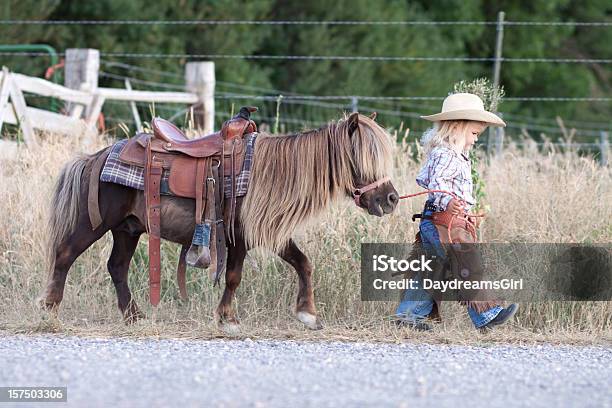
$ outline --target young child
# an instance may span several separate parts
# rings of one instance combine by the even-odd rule
[[[496,115],[485,110],[483,102],[477,95],[466,93],[459,93],[448,96],[443,102],[442,113],[421,117],[434,123],[434,127],[425,132],[422,140],[427,158],[416,179],[417,183],[422,187],[429,190],[443,190],[455,193],[456,198],[449,194],[437,192],[429,194],[422,216],[419,231],[423,247],[427,253],[432,254],[443,260],[447,255],[441,243],[448,243],[448,229],[439,220],[450,217],[465,218],[470,209],[475,203],[471,173],[471,165],[468,155],[470,149],[487,126],[505,126],[503,120]],[[408,326],[418,330],[431,330],[431,326],[424,319],[438,316],[436,303],[428,292],[420,288],[405,290],[396,311],[399,324]],[[515,303],[504,309],[495,302],[469,302],[468,313],[476,328],[489,328],[506,322],[513,317],[518,307]],[[453,242],[475,242],[467,229],[456,228],[454,222],[451,230]]]

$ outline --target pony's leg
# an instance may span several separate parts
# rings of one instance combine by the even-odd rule
[[[51,234],[54,239],[52,246],[51,262],[47,286],[39,301],[43,307],[56,311],[62,301],[67,274],[74,261],[88,248],[112,228],[121,224],[125,219],[131,207],[135,191],[119,185],[106,183],[100,183],[99,198],[100,211],[103,217],[103,224],[92,231],[88,213],[88,191],[89,177],[88,173],[92,158],[79,161],[85,166],[81,184],[75,182],[79,170],[77,166],[71,169],[65,170],[59,179],[65,179],[64,184],[79,191],[79,196],[73,196],[69,201],[56,208],[51,218]],[[70,222],[70,217],[75,217],[76,223],[74,230],[70,231],[62,231],[62,224]],[[65,192],[61,193],[63,187],[58,186],[54,194],[54,203],[61,202],[58,198],[59,194],[70,195]]]
[[[39,300],[41,306],[49,310],[57,311],[63,298],[64,289],[68,271],[76,259],[88,248],[95,242],[101,238],[109,229],[102,227],[92,231],[89,221],[84,218],[82,218],[73,232],[57,247],[53,256],[53,268],[49,275],[47,285],[43,295]]]
[[[139,319],[146,317],[140,311],[136,303],[133,299],[128,284],[128,274],[130,262],[136,249],[139,240],[140,234],[134,234],[128,231],[121,229],[122,224],[118,228],[112,229],[113,241],[113,248],[107,264],[108,269],[115,287],[118,301],[118,306],[123,315],[124,321],[128,324],[133,323]]]
[[[311,277],[313,269],[311,264],[306,256],[297,246],[293,240],[290,240],[286,248],[278,255],[284,260],[294,267],[298,275],[299,281],[296,309],[296,318],[308,327],[309,329],[316,330],[322,329],[323,326],[317,316],[314,300],[314,296]]]
[[[215,314],[217,323],[222,330],[229,334],[237,334],[239,331],[239,322],[232,307],[232,302],[235,292],[241,281],[244,260],[247,252],[245,244],[241,237],[237,237],[236,241],[236,245],[230,244],[228,248],[227,263],[225,279],[226,284],[224,292]]]

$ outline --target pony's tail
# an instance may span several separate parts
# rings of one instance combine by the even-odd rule
[[[55,253],[60,244],[65,241],[70,234],[75,230],[79,216],[79,210],[82,181],[82,174],[87,164],[92,160],[92,156],[81,156],[72,160],[64,166],[56,183],[50,205],[49,212],[48,228],[49,236],[48,255],[50,259],[50,269],[53,270]]]

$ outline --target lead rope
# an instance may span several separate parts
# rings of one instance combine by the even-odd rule
[[[455,193],[444,190],[432,189],[434,190],[427,190],[417,193],[400,196],[399,199],[405,199],[427,194],[438,192],[450,195],[455,199],[461,203],[465,214],[467,213],[466,204],[465,200],[459,198]],[[465,220],[468,227],[468,231],[472,236],[475,243],[477,240],[475,223],[468,218],[478,218],[485,217],[484,213],[479,214],[471,214],[465,215],[463,219]],[[457,217],[457,214],[452,214],[447,230],[449,243],[453,244],[451,236],[451,231],[453,227],[453,223]]]

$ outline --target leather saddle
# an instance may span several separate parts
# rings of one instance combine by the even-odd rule
[[[149,235],[149,274],[150,300],[153,305],[158,305],[160,298],[160,277],[161,259],[160,255],[161,225],[161,195],[166,194],[195,200],[195,228],[192,244],[182,246],[177,273],[181,297],[186,298],[185,272],[187,264],[205,269],[212,265],[211,273],[217,284],[225,268],[226,246],[226,233],[230,242],[235,242],[234,230],[236,197],[236,177],[242,167],[246,151],[246,144],[243,136],[258,130],[249,115],[258,109],[253,107],[243,107],[237,115],[224,123],[220,131],[191,140],[175,125],[161,118],[154,118],[151,123],[153,134],[142,133],[129,140],[120,152],[119,161],[144,168],[144,187],[147,231]],[[225,199],[224,185],[225,177],[231,177],[231,190],[229,199]],[[169,174],[167,184],[162,176],[165,171]]]

